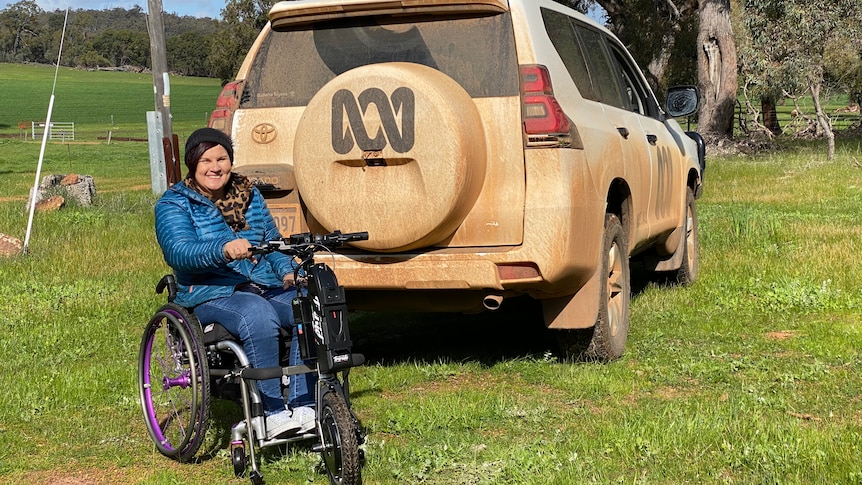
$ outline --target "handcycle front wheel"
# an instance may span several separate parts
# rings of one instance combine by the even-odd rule
[[[235,476],[239,478],[243,477],[245,473],[247,465],[247,460],[244,445],[238,445],[236,446],[232,446],[231,453],[231,457]]]
[[[169,303],[160,308],[147,325],[142,338],[139,354],[139,386],[141,406],[148,431],[159,452],[168,457],[184,462],[191,461],[203,442],[209,423],[210,403],[210,379],[200,324],[182,307]]]
[[[357,425],[343,397],[336,391],[327,391],[322,395],[320,407],[320,417],[322,449],[321,454],[326,468],[330,483],[334,485],[357,485],[361,483],[360,455]]]

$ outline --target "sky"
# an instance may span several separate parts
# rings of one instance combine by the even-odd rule
[[[144,11],[148,10],[148,0],[77,0],[73,3],[69,0],[36,0],[37,5],[46,11],[64,10],[68,8],[73,11],[79,9],[102,10],[116,8],[132,9],[136,4]],[[221,10],[225,7],[226,0],[162,0],[162,10],[167,13],[175,13],[181,16],[207,17],[219,19]],[[0,0],[0,9],[4,9],[18,0]]]

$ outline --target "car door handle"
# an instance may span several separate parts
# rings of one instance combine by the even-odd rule
[[[657,136],[652,134],[647,134],[647,139],[650,144],[651,145],[655,146],[657,142]]]
[[[618,127],[617,129],[621,136],[625,139],[627,139],[628,138],[630,133],[628,129],[625,127]]]

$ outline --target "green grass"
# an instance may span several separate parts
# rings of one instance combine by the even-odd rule
[[[821,143],[798,143],[767,155],[709,158],[704,196],[700,201],[701,278],[690,288],[665,287],[637,278],[627,351],[620,360],[607,365],[562,363],[553,357],[551,337],[540,330],[535,308],[508,300],[500,312],[477,316],[354,314],[352,329],[356,350],[365,353],[370,363],[351,372],[353,405],[367,433],[364,479],[367,484],[501,484],[644,483],[789,484],[862,483],[862,376],[860,372],[862,241],[862,143],[840,139],[836,159],[825,162]],[[98,195],[92,208],[71,206],[35,217],[29,255],[0,259],[0,414],[0,483],[235,483],[224,437],[239,411],[232,403],[219,403],[202,462],[183,466],[161,456],[148,438],[137,400],[137,353],[143,326],[163,300],[152,288],[167,270],[154,238],[147,144],[131,143],[47,144],[43,175],[74,172],[94,176]],[[34,179],[39,143],[0,138],[0,232],[23,239],[27,218],[25,199]],[[262,468],[268,483],[328,483],[319,468],[319,456],[304,445],[283,450],[264,450]]]
[[[700,204],[702,276],[691,289],[640,285],[632,306],[632,326],[627,353],[610,365],[560,363],[551,356],[551,343],[528,306],[477,316],[356,314],[353,331],[357,346],[371,361],[351,374],[355,409],[367,431],[365,482],[377,484],[762,483],[858,483],[862,478],[862,429],[859,320],[862,312],[858,275],[862,274],[860,222],[862,175],[859,144],[844,143],[835,161],[823,162],[818,145],[797,145],[793,150],[759,156],[710,159],[706,193]],[[143,325],[161,301],[151,289],[165,269],[152,234],[152,194],[144,187],[148,176],[145,144],[127,144],[125,157],[107,145],[72,147],[71,163],[78,173],[95,173],[98,195],[94,208],[70,208],[36,217],[30,255],[0,261],[0,299],[7,309],[0,314],[0,387],[0,434],[6,438],[0,464],[0,481],[42,483],[63,479],[95,483],[240,483],[233,478],[225,443],[215,442],[203,463],[181,466],[157,454],[147,436],[136,400],[136,354]],[[326,483],[316,454],[303,447],[265,451],[263,469],[270,483]],[[20,200],[0,202],[0,231],[21,237],[26,215]],[[29,162],[22,160],[0,175],[0,184],[25,197]],[[238,410],[223,402],[213,434],[224,433]],[[57,145],[48,171],[65,171],[69,156]],[[23,153],[32,144],[5,140],[3,153]]]
[[[94,140],[99,136],[106,137],[110,131],[113,137],[146,137],[146,111],[155,111],[155,103],[152,74],[106,71],[90,71],[68,68],[59,68],[54,88],[55,70],[52,66],[11,64],[0,64],[0,107],[0,134],[20,134],[18,126],[21,121],[28,126],[33,121],[45,121],[52,92],[54,96],[52,120],[56,122],[74,122],[76,126],[76,140]],[[181,138],[197,127],[205,126],[221,88],[218,79],[170,76],[172,119],[176,132]]]

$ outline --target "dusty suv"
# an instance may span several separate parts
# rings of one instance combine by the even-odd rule
[[[230,134],[235,144],[235,170],[254,177],[284,234],[306,231],[369,231],[370,239],[331,259],[353,307],[368,310],[465,311],[499,308],[503,298],[525,295],[541,301],[545,323],[557,333],[565,351],[599,359],[613,359],[622,354],[628,331],[630,288],[629,257],[638,257],[650,270],[676,273],[681,283],[693,282],[698,268],[696,199],[701,193],[703,152],[696,133],[686,133],[666,114],[685,116],[697,108],[697,90],[687,87],[670,91],[665,113],[629,53],[612,34],[583,15],[550,0],[309,0],[280,2],[271,9],[268,20],[233,81],[225,86],[209,124]]]

